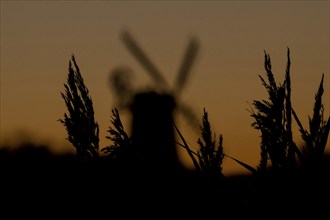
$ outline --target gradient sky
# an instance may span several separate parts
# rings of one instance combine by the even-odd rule
[[[124,1],[1,1],[1,123],[0,130],[1,144],[16,141],[17,137],[26,137],[39,141],[49,143],[54,151],[73,150],[67,141],[65,128],[57,120],[63,117],[66,107],[60,93],[64,91],[63,85],[66,81],[69,58],[74,54],[94,103],[95,116],[100,125],[101,148],[110,143],[105,137],[110,124],[111,108],[115,107],[114,95],[107,82],[111,70],[122,65],[128,65],[134,72],[134,84],[136,89],[155,85],[144,70],[120,41],[119,34],[124,29],[128,28],[171,85],[173,84],[189,38],[194,35],[201,41],[200,51],[189,78],[180,98],[187,104],[201,117],[204,106],[208,112],[211,125],[217,135],[222,134],[224,138],[224,149],[227,154],[256,167],[259,160],[259,132],[251,127],[252,119],[248,110],[253,100],[267,99],[267,94],[257,75],[263,75],[264,50],[270,54],[276,81],[283,82],[285,73],[287,46],[291,51],[292,104],[304,125],[308,127],[308,115],[312,114],[314,98],[323,72],[325,74],[324,89],[324,99],[325,117],[329,116],[329,38],[329,20],[330,5],[328,1]],[[187,125],[182,116],[178,116],[181,130],[191,145],[196,147],[197,133]],[[245,169],[226,158],[223,165],[224,173],[235,171],[245,171]],[[122,110],[122,116],[129,131],[129,112]],[[295,129],[294,134],[297,145],[301,143],[300,133]],[[180,155],[188,162],[183,150]]]

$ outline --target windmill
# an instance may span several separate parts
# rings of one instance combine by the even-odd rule
[[[154,81],[155,88],[136,93],[131,96],[131,101],[129,105],[132,116],[131,132],[132,144],[139,156],[149,166],[153,166],[158,168],[175,169],[181,166],[178,159],[175,141],[175,137],[173,123],[173,115],[175,108],[184,112],[184,115],[190,117],[190,121],[193,120],[197,121],[194,117],[191,111],[179,102],[179,96],[184,87],[199,48],[199,42],[194,37],[190,40],[181,65],[179,69],[175,83],[174,88],[171,88],[163,76],[147,56],[129,32],[125,31],[121,33],[121,39],[129,51],[138,61]],[[122,91],[128,91],[130,88],[123,89],[123,82],[118,75],[124,73],[119,71],[117,74],[116,86]]]

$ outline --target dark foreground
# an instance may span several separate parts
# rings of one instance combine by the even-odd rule
[[[102,158],[96,161],[87,163],[79,163],[73,155],[54,156],[44,149],[25,148],[15,152],[0,149],[1,197],[0,216],[11,216],[7,219],[15,219],[15,217],[40,217],[44,219],[54,218],[69,219],[87,218],[89,216],[93,219],[127,219],[145,218],[160,219],[176,219],[181,216],[185,219],[195,218],[206,219],[225,219],[242,218],[269,219],[311,217],[315,219],[327,219],[330,215],[330,159],[326,156],[317,168],[307,171],[298,170],[289,174],[275,174],[270,172],[261,176],[251,175],[242,176],[238,175],[228,176],[221,180],[207,178],[183,169],[166,170],[150,166],[141,167],[133,164],[127,165],[111,163],[108,159]]]

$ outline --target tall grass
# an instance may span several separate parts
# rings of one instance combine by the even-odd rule
[[[108,130],[109,136],[105,137],[110,140],[111,144],[101,149],[101,151],[107,154],[108,154],[109,158],[117,160],[127,159],[131,157],[133,153],[132,144],[131,139],[124,129],[124,127],[120,117],[119,112],[117,108],[113,108],[112,111],[111,122],[112,126],[110,126]]]
[[[64,118],[59,120],[66,128],[68,137],[67,138],[72,144],[76,150],[78,160],[83,161],[88,161],[92,159],[98,158],[99,154],[99,128],[98,124],[95,120],[94,115],[93,103],[91,98],[89,95],[89,91],[85,84],[79,68],[76,62],[74,55],[73,54],[69,64],[67,82],[64,86],[65,90],[61,95],[65,102],[69,114],[64,113]]]
[[[285,79],[283,83],[277,85],[272,69],[270,55],[265,52],[264,62],[264,66],[268,82],[259,74],[259,77],[268,94],[268,100],[254,100],[253,105],[257,111],[252,110],[251,115],[255,120],[252,124],[253,127],[261,132],[261,158],[257,169],[262,172],[267,169],[268,160],[271,162],[271,167],[276,170],[286,169],[285,170],[296,168],[296,153],[300,154],[293,141],[291,125],[292,124],[291,113],[292,106],[291,105],[291,91],[290,68],[291,63],[290,60],[290,51],[288,48],[287,53],[287,63]]]
[[[330,115],[326,121],[324,118],[324,108],[322,102],[322,96],[324,92],[323,86],[324,74],[322,74],[321,81],[318,90],[315,95],[314,99],[315,101],[313,111],[313,117],[308,116],[309,120],[309,131],[303,127],[303,126],[294,110],[292,110],[293,115],[299,127],[300,132],[302,138],[304,142],[303,146],[303,152],[304,160],[302,161],[304,166],[317,166],[318,162],[322,161],[329,133],[330,127]]]
[[[201,134],[201,138],[199,138],[197,142],[199,146],[198,157],[199,163],[201,168],[206,175],[217,176],[223,178],[222,168],[222,164],[224,156],[223,145],[223,137],[220,133],[218,143],[216,143],[216,134],[212,132],[210,123],[208,117],[208,112],[204,109],[202,120],[202,125],[200,126]]]
[[[202,119],[202,123],[200,126],[201,137],[197,141],[198,147],[198,151],[194,152],[189,146],[186,141],[182,134],[176,126],[175,127],[183,143],[177,143],[181,146],[185,148],[193,162],[194,165],[197,171],[208,177],[212,177],[223,179],[224,177],[222,170],[222,164],[224,156],[223,145],[223,137],[221,133],[217,142],[216,138],[216,134],[212,132],[211,126],[208,117],[208,113],[204,107]]]
[[[287,63],[284,83],[277,85],[272,70],[270,55],[265,52],[265,58],[264,65],[268,83],[260,74],[259,77],[268,94],[268,100],[253,101],[253,105],[257,111],[251,110],[251,115],[254,119],[252,126],[256,129],[260,130],[261,134],[261,156],[258,167],[258,171],[263,172],[267,169],[269,161],[272,169],[290,171],[294,170],[298,167],[300,163],[305,164],[315,164],[323,156],[329,132],[330,126],[329,119],[324,121],[324,113],[322,101],[323,89],[323,74],[319,88],[315,96],[314,112],[312,118],[309,117],[309,132],[304,128],[293,108],[291,101],[290,56],[290,51],[288,47],[287,54]],[[292,115],[297,123],[303,140],[304,140],[303,153],[297,146],[293,139],[292,124]]]
[[[254,100],[250,113],[254,120],[252,127],[259,130],[261,134],[259,165],[256,169],[224,153],[223,146],[223,137],[221,133],[218,139],[211,128],[207,112],[204,108],[200,130],[200,137],[197,141],[198,148],[196,152],[192,150],[179,130],[173,122],[173,125],[183,143],[176,143],[185,148],[195,167],[196,171],[206,176],[224,178],[222,164],[225,156],[232,159],[253,173],[266,171],[269,165],[276,171],[295,171],[301,161],[304,165],[316,163],[324,154],[330,128],[330,118],[324,120],[324,111],[322,102],[324,74],[322,77],[319,88],[315,96],[313,118],[309,117],[309,131],[304,128],[292,106],[291,97],[291,85],[290,70],[291,64],[289,47],[287,53],[287,62],[284,82],[277,84],[272,70],[270,55],[265,52],[264,57],[264,64],[266,79],[259,74],[259,77],[268,94],[268,99],[262,100]],[[67,82],[64,86],[65,92],[61,94],[65,102],[68,111],[60,121],[66,128],[68,135],[68,139],[76,149],[78,159],[84,161],[99,158],[99,127],[94,117],[93,103],[73,55],[69,65]],[[115,107],[112,111],[111,125],[108,130],[109,134],[106,138],[112,142],[109,146],[104,147],[101,151],[108,154],[109,158],[124,161],[136,161],[141,152],[133,147],[131,138],[125,131],[118,111]],[[297,146],[293,139],[292,122],[292,115],[297,123],[304,143],[302,152]]]
[[[328,172],[329,165],[316,174],[323,175],[297,175],[291,171],[297,171],[300,160],[304,167],[315,167],[323,158],[330,128],[330,117],[325,121],[322,100],[324,75],[316,94],[312,117],[309,117],[309,130],[304,128],[293,108],[291,100],[290,57],[290,52],[288,48],[285,80],[277,85],[272,69],[270,55],[265,52],[265,58],[264,65],[267,78],[259,77],[268,94],[268,99],[262,100],[254,100],[250,115],[254,120],[251,126],[261,132],[261,155],[258,167],[256,169],[224,153],[223,134],[218,136],[213,132],[209,118],[208,112],[204,109],[200,127],[200,137],[196,140],[197,148],[193,151],[174,122],[173,125],[181,139],[181,143],[177,142],[178,146],[185,148],[197,171],[192,176],[190,172],[178,172],[181,176],[176,175],[176,169],[168,169],[169,154],[162,154],[164,160],[160,160],[154,153],[154,147],[166,146],[158,136],[153,133],[154,126],[149,126],[143,140],[152,140],[154,146],[141,150],[146,142],[141,143],[141,148],[133,146],[132,139],[125,131],[119,112],[116,108],[112,109],[111,124],[106,137],[112,143],[100,150],[108,155],[104,158],[107,163],[96,163],[98,169],[91,169],[90,178],[86,179],[85,173],[72,183],[68,194],[72,193],[72,188],[77,187],[77,198],[85,198],[77,203],[82,204],[88,209],[87,196],[93,194],[90,201],[96,201],[93,190],[80,190],[84,187],[89,188],[96,182],[100,188],[107,189],[100,194],[121,205],[125,203],[125,209],[140,207],[142,211],[151,205],[159,206],[160,203],[171,199],[181,210],[183,205],[198,201],[198,210],[202,212],[204,217],[211,213],[221,216],[224,211],[233,215],[238,214],[264,217],[269,213],[289,216],[309,212],[315,215],[322,214],[326,211],[328,195],[326,190],[329,183],[323,171]],[[68,111],[60,121],[65,125],[68,135],[68,139],[76,149],[78,159],[84,161],[94,159],[103,160],[99,155],[99,128],[94,116],[93,103],[73,55],[69,65],[68,81],[64,86],[66,91],[61,94],[65,102]],[[225,157],[232,159],[253,173],[253,176],[231,176],[225,177],[223,173],[223,161]],[[297,123],[304,143],[302,151],[298,149],[293,139],[292,116]],[[154,110],[148,111],[144,110],[145,105],[141,105],[141,112],[145,113],[141,125],[136,128],[141,129],[145,124],[145,120],[153,120],[159,118],[157,114],[150,117]],[[66,162],[60,173],[68,181],[78,169],[69,169]],[[294,175],[267,175],[269,163],[275,172]],[[163,164],[171,175],[167,175],[161,168],[158,164]],[[140,201],[141,196],[151,201],[150,205]],[[145,160],[144,153],[155,160]],[[169,117],[164,121],[168,122],[173,118]],[[134,201],[128,204],[127,199]],[[117,206],[109,205],[115,209]],[[39,174],[35,176],[45,177]]]

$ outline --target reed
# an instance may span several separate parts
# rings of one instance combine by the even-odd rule
[[[117,108],[113,108],[112,111],[111,122],[112,126],[110,126],[108,130],[107,130],[109,134],[110,135],[105,137],[110,140],[111,144],[101,149],[101,151],[108,155],[110,159],[120,160],[124,158],[129,158],[129,155],[133,153],[131,139],[125,130],[122,122],[120,116],[119,112]]]
[[[223,137],[221,133],[217,142],[216,139],[216,134],[212,131],[210,123],[208,117],[208,113],[204,107],[202,119],[202,123],[200,126],[200,133],[201,137],[197,141],[198,147],[198,151],[194,152],[188,144],[176,125],[175,128],[178,133],[180,138],[183,143],[178,143],[181,147],[185,148],[188,154],[192,160],[196,170],[197,171],[208,177],[223,179],[224,177],[222,170],[222,164],[224,156],[223,143]]]
[[[259,162],[258,169],[261,172],[267,171],[268,161],[270,161],[272,169],[277,170],[291,170],[295,169],[297,165],[296,156],[302,155],[293,140],[292,133],[292,120],[291,114],[292,108],[291,99],[290,58],[290,51],[288,47],[287,54],[287,62],[285,78],[284,82],[277,84],[272,70],[270,55],[265,52],[264,62],[264,66],[267,78],[267,82],[260,74],[259,77],[263,85],[266,89],[268,94],[268,100],[254,100],[253,105],[256,110],[256,113],[252,108],[251,115],[254,119],[252,126],[261,132],[261,141],[260,145],[261,153],[261,158]]]
[[[74,56],[73,54],[69,63],[67,82],[64,86],[65,90],[61,95],[65,102],[67,109],[68,113],[64,113],[64,118],[59,120],[65,127],[67,132],[67,140],[69,140],[76,149],[77,157],[79,161],[88,161],[99,157],[99,127],[94,117],[94,113],[93,104],[92,100],[89,94],[89,91],[85,84],[79,68]]]
[[[324,118],[324,108],[322,102],[322,96],[324,92],[323,83],[324,78],[324,74],[322,74],[320,84],[318,90],[315,95],[314,100],[315,100],[314,105],[312,118],[308,115],[309,123],[309,130],[305,129],[302,124],[298,117],[296,112],[292,109],[293,116],[299,127],[300,132],[302,138],[304,142],[303,146],[303,153],[304,153],[302,162],[304,167],[317,166],[320,160],[322,161],[324,154],[329,133],[330,127],[330,115],[326,121]]]

